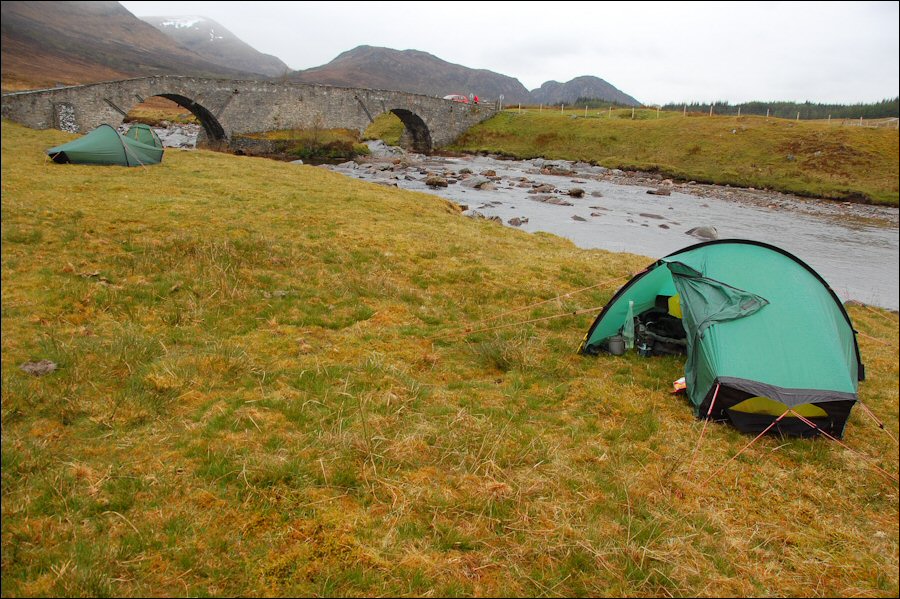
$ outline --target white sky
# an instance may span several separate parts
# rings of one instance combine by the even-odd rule
[[[422,50],[451,63],[494,71],[518,79],[530,91],[549,79],[564,82],[583,74],[600,77],[646,104],[689,101],[804,101],[844,103],[873,102],[900,96],[900,10],[900,2],[482,2],[274,2],[256,1],[174,2],[128,1],[120,3],[137,16],[175,16],[198,15],[213,19],[259,51],[277,56],[294,70],[323,65],[342,52],[363,45]]]

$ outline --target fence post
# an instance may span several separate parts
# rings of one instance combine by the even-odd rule
[[[736,116],[740,117],[741,115],[741,108],[739,105],[738,110],[738,115]]]
[[[770,110],[771,109],[767,108],[766,119],[768,119],[769,118]]]
[[[632,111],[632,115],[631,117],[633,121],[635,114],[635,109],[633,106]]]
[[[610,105],[608,114],[608,118],[612,119],[611,118],[611,115],[612,105]]]
[[[711,103],[710,107],[709,116],[711,117],[713,114],[713,106]]]
[[[800,112],[798,110],[797,114],[796,121],[799,121],[800,116]]]
[[[564,105],[565,104],[561,103],[561,113],[564,113]]]
[[[586,119],[587,116],[588,108],[586,104],[585,107],[585,113],[584,115]]]
[[[658,105],[657,110],[657,119],[659,118],[660,114],[660,108]]]
[[[686,116],[686,103],[683,108],[683,116]]]

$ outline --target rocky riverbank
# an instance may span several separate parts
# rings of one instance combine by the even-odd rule
[[[898,208],[859,203],[818,198],[808,198],[776,191],[751,188],[745,188],[688,182],[675,183],[653,173],[626,172],[621,175],[609,178],[613,182],[623,185],[651,186],[658,182],[669,186],[673,189],[692,195],[746,204],[770,210],[792,211],[806,214],[854,219],[877,222],[890,226],[897,226],[900,221],[900,212]]]
[[[459,184],[469,188],[491,191],[504,187],[529,188],[537,193],[550,194],[543,200],[559,204],[567,201],[553,195],[568,195],[573,186],[567,185],[562,189],[527,176],[534,175],[569,177],[574,187],[581,180],[600,181],[616,185],[647,187],[647,194],[667,196],[674,192],[748,205],[772,211],[788,211],[817,216],[846,219],[896,227],[900,221],[898,208],[835,200],[802,197],[770,190],[714,185],[695,182],[677,182],[654,173],[613,169],[582,162],[536,159],[524,161],[510,160],[497,156],[481,156],[488,161],[522,170],[522,174],[507,176],[498,173],[499,169],[485,169],[486,172],[475,172],[468,166],[457,167],[468,158],[464,156],[429,156],[412,153],[378,142],[367,142],[371,152],[370,157],[352,162],[346,162],[334,167],[340,171],[355,171],[355,176],[372,179],[383,184],[398,184],[402,181],[418,180],[433,188]]]

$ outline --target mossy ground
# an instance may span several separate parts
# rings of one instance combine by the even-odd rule
[[[688,467],[701,428],[684,401],[668,393],[684,366],[678,358],[582,357],[575,352],[592,316],[550,320],[473,335],[434,338],[482,319],[606,280],[599,289],[516,314],[515,321],[601,305],[650,258],[577,248],[565,240],[463,218],[455,205],[431,196],[368,184],[314,167],[201,151],[167,151],[162,164],[147,168],[55,165],[43,151],[72,137],[57,131],[32,131],[4,121],[2,129],[2,590],[3,596],[310,595],[374,596],[549,595],[580,596],[896,596],[898,592],[898,488],[851,451],[824,440],[764,438],[712,480],[706,480],[750,439],[725,425],[710,425],[692,471]],[[850,308],[869,375],[859,394],[896,435],[898,425],[898,316],[856,305]],[[844,442],[897,477],[897,445],[855,409]],[[41,378],[25,374],[18,365],[36,359],[52,359],[60,369]]]

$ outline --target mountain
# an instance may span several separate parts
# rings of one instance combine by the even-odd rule
[[[398,90],[437,96],[443,96],[451,93],[476,94],[485,99],[495,100],[502,94],[507,105],[515,103],[532,104],[572,104],[579,98],[592,98],[611,101],[630,106],[639,106],[640,102],[599,78],[591,76],[578,77],[566,83],[549,81],[530,93],[517,79],[482,69],[474,69],[450,63],[428,53],[416,50],[398,50],[363,45],[345,52],[325,65],[291,73],[289,79],[293,81],[351,87]]]
[[[239,69],[216,64],[179,45],[152,26],[140,20],[116,1],[74,1],[70,2],[4,1],[0,5],[0,58],[2,62],[2,82],[4,90],[25,89],[160,74],[169,74],[247,78],[251,75]]]
[[[467,95],[472,93],[493,101],[503,94],[505,103],[528,102],[530,98],[527,90],[517,79],[482,69],[474,69],[447,62],[428,53],[416,50],[398,50],[363,45],[343,53],[325,65],[295,72],[288,77],[291,81],[349,87],[398,90],[441,97],[453,93]]]
[[[540,104],[553,105],[563,104],[572,105],[580,98],[599,99],[629,106],[640,106],[641,102],[626,94],[604,80],[593,76],[581,76],[564,83],[560,83],[556,81],[547,81],[539,88],[531,91],[532,102]]]
[[[289,72],[290,68],[277,57],[259,52],[218,23],[205,17],[199,16],[186,17],[157,16],[140,18],[174,40],[180,45],[194,52],[212,63],[270,77],[277,77]]]
[[[2,62],[2,85],[4,91],[164,74],[235,78],[282,77],[290,70],[276,57],[258,52],[219,24],[205,17],[147,17],[141,21],[116,1],[3,1],[0,19],[0,47]],[[504,104],[572,104],[579,98],[594,98],[639,106],[639,102],[598,77],[579,77],[563,84],[551,80],[530,93],[517,79],[484,69],[474,69],[448,62],[424,51],[391,49],[364,45],[342,53],[328,64],[288,74],[288,81],[404,91],[442,97],[448,94],[475,94],[488,101],[504,96]]]

